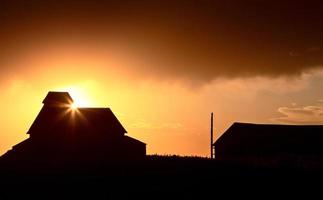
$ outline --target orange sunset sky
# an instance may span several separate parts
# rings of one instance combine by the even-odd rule
[[[200,0],[176,1],[92,1],[88,0],[72,1],[53,0],[45,1],[32,0],[28,1],[5,0],[0,2],[0,154],[4,153],[13,146],[27,137],[26,133],[42,106],[42,101],[48,91],[69,91],[78,106],[93,107],[110,107],[124,126],[130,135],[146,143],[148,154],[172,154],[209,156],[209,145],[210,113],[214,112],[215,140],[235,121],[258,123],[323,124],[323,16],[321,3],[317,1],[296,2],[292,1],[206,1]]]

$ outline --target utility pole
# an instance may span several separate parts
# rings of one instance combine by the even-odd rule
[[[213,153],[213,111],[211,114],[211,137],[210,135],[211,139],[211,147],[210,145],[211,149],[211,158],[212,160],[214,156]]]

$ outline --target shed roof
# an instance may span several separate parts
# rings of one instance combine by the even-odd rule
[[[234,123],[229,129],[224,132],[214,144],[216,154],[249,154],[278,153],[323,153],[323,125],[288,125],[266,124],[235,123]]]

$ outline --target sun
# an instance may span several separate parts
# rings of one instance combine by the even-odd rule
[[[60,88],[56,91],[64,91],[68,92],[71,96],[73,100],[73,103],[69,104],[70,108],[74,110],[80,107],[91,107],[93,106],[92,103],[89,98],[90,95],[86,92],[88,90],[86,90],[80,86],[75,85],[73,86],[68,86]]]
[[[72,91],[69,92],[74,101],[71,106],[72,107],[91,107],[91,102],[86,98],[86,94],[85,96],[84,94]]]
[[[75,110],[79,107],[74,103],[73,102],[70,106],[70,108],[73,110]]]

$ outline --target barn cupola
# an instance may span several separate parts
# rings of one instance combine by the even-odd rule
[[[69,107],[72,103],[73,105],[73,100],[69,94],[68,92],[54,92],[50,91],[52,92],[48,92],[47,96],[45,98],[42,103],[47,107]]]

